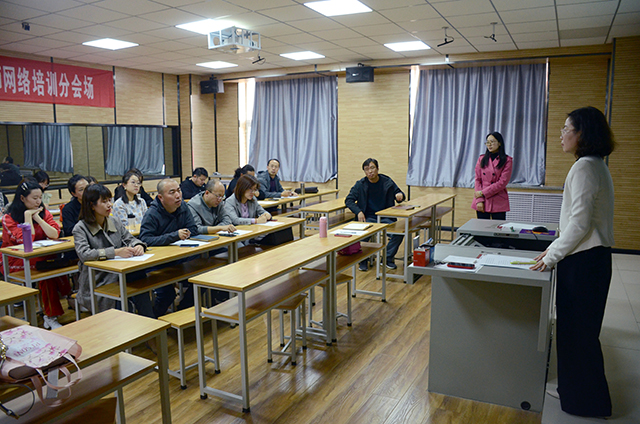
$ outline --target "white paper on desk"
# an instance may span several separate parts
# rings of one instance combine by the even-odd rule
[[[499,228],[504,232],[511,232],[520,233],[521,230],[531,230],[536,227],[536,225],[531,223],[514,223],[510,222],[508,223],[502,224],[497,228]]]
[[[259,223],[258,225],[268,226],[272,227],[285,224],[282,222],[273,221],[269,221],[265,223]]]
[[[343,229],[332,231],[331,234],[338,235],[345,235],[360,236],[366,234],[366,231],[347,230]]]
[[[108,259],[108,260],[127,261],[145,261],[153,256],[153,254],[142,254],[144,255],[130,257],[128,258],[123,258],[119,256],[117,256],[112,259]]]
[[[510,262],[524,262],[533,261],[532,259],[519,257],[501,255],[491,254],[485,254],[479,259],[478,263],[488,266],[501,267],[520,269],[529,270],[533,264],[513,264]]]
[[[35,247],[44,247],[56,245],[62,243],[63,243],[63,241],[53,240],[41,240],[34,242],[31,244]]]
[[[355,230],[356,231],[363,231],[374,226],[370,223],[350,223],[343,228],[344,230],[351,231]]]
[[[475,268],[470,269],[462,268],[449,267],[447,264],[440,264],[434,266],[435,269],[446,270],[450,271],[463,272],[470,273],[474,273],[481,269],[483,265],[476,265]]]
[[[191,239],[187,239],[185,240],[179,240],[170,244],[171,245],[177,246],[186,245],[192,245],[196,244],[199,246],[205,245],[209,242],[200,241]]]
[[[267,206],[267,207],[276,205],[279,203],[276,201],[258,201],[259,205],[264,207]]]
[[[52,215],[59,214],[60,214],[60,209],[49,209],[49,211]]]
[[[474,264],[479,264],[479,260],[476,258],[470,257],[466,257],[451,255],[448,256],[441,261],[447,263],[453,262],[455,263]]]
[[[253,232],[249,230],[241,230],[237,229],[237,230],[233,232],[221,231],[216,234],[233,234],[237,236],[239,236],[247,234]]]

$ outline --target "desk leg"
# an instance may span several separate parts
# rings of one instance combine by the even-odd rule
[[[169,390],[168,369],[168,358],[167,335],[166,329],[161,331],[157,337],[158,351],[158,376],[159,382],[162,419],[163,424],[171,424],[172,421],[171,416],[171,410]]]
[[[128,311],[128,299],[126,293],[126,275],[124,274],[119,274],[120,295],[121,309],[126,312]]]
[[[454,224],[455,204],[455,197],[453,197],[452,200],[451,222],[451,236],[450,241],[452,241],[455,239],[454,228]]]
[[[328,337],[326,341],[337,342],[336,317],[337,306],[336,283],[336,271],[337,253],[333,250],[328,257],[329,281],[328,287],[329,309],[329,315],[326,317],[323,316],[323,322],[328,322],[327,333]]]
[[[240,345],[242,392],[243,412],[250,412],[249,380],[248,359],[247,336],[246,307],[246,294],[243,292],[239,292],[237,296],[238,301],[239,321],[239,331]]]
[[[381,278],[382,286],[382,291],[381,289],[382,297],[382,302],[386,302],[386,266],[382,266]],[[385,259],[386,257],[388,240],[386,232],[387,232],[386,228],[382,230],[382,235],[384,246],[382,250],[382,254]],[[407,267],[405,264],[405,271]]]
[[[96,305],[95,289],[94,270],[90,267],[88,267],[88,276],[90,288],[91,308],[92,315],[95,315],[97,310]],[[76,307],[78,307],[79,303],[77,301],[76,303]]]
[[[126,420],[124,402],[124,397],[122,388],[121,388],[116,391],[117,407],[116,414],[117,424],[126,424]]]
[[[26,287],[33,288],[33,283],[32,285],[31,277],[30,260],[25,258],[23,261],[24,265],[25,281],[25,285]]]
[[[195,322],[196,322],[195,326],[197,346],[199,380],[200,390],[200,395],[201,399],[206,399],[207,396],[204,391],[206,384],[205,355],[204,350],[203,319],[201,313],[201,287],[195,284],[193,285],[194,291]],[[216,326],[216,321],[212,320],[212,325]]]
[[[405,284],[407,281],[407,273],[409,253],[410,247],[412,242],[409,231],[410,223],[411,218],[405,218],[404,242],[405,246],[404,245],[403,266],[403,271]]]
[[[376,270],[376,279],[379,279],[381,276],[381,267],[380,269],[381,261],[381,254],[377,252],[376,257],[376,262],[375,266]],[[376,242],[379,243],[381,242],[386,244],[386,239],[385,239],[381,241],[380,237],[380,233],[378,231],[377,235]],[[377,223],[380,224],[381,222],[381,217],[377,215]],[[384,259],[386,262],[386,251],[385,253]],[[386,268],[382,265],[382,269]]]
[[[433,238],[434,242],[436,245],[439,241],[438,237],[436,233],[436,224],[437,218],[436,214],[437,210],[437,204],[434,204],[431,208],[431,213],[430,232],[429,237]]]
[[[29,297],[26,301],[27,306],[28,310],[29,322],[32,326],[37,327],[36,303],[36,295],[33,296]]]
[[[5,281],[9,281],[9,279],[10,269],[8,256],[6,254],[2,254],[3,268],[4,279]]]

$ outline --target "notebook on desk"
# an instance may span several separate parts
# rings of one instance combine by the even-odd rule
[[[416,206],[414,205],[397,205],[392,208],[403,210],[412,210],[416,208]]]
[[[369,223],[351,223],[344,227],[344,230],[361,231],[365,230],[373,226]]]

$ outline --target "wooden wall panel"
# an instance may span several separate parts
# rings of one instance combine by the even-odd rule
[[[616,247],[626,249],[640,250],[640,202],[637,192],[640,180],[640,134],[637,127],[640,120],[640,81],[638,69],[638,57],[640,57],[640,37],[616,39],[615,52],[615,67],[611,114],[611,125],[618,144],[616,149],[609,158],[609,168],[614,182],[615,192],[615,211],[614,228]]]
[[[116,96],[116,123],[121,125],[126,124],[149,125],[163,125],[162,74],[151,72],[135,70],[126,68],[116,67],[115,74]]]
[[[87,127],[81,126],[70,126],[69,129],[73,153],[74,173],[82,175],[90,175],[88,158],[89,147],[87,139]]]
[[[578,108],[586,106],[593,106],[605,112],[607,73],[610,58],[609,54],[597,56],[586,56],[555,58],[550,58],[549,107],[548,116],[547,139],[546,186],[562,187],[566,176],[575,159],[572,155],[563,153],[560,143],[560,130],[563,126],[568,113]]]
[[[88,174],[94,177],[99,181],[106,180],[107,177],[105,171],[105,161],[103,143],[103,132],[101,127],[86,127],[86,134],[88,149]]]
[[[56,105],[56,122],[59,123],[84,124],[113,124],[115,118],[113,108],[90,107],[82,106],[60,105]]]
[[[238,87],[237,83],[225,83],[224,87],[225,93],[216,94],[217,106],[217,116],[216,123],[218,154],[218,172],[225,175],[232,174],[237,167],[246,165],[239,163],[239,149],[238,104]]]
[[[214,94],[200,94],[200,80],[208,80],[208,77],[198,76],[192,75],[192,91],[191,100],[193,125],[192,130],[192,146],[193,168],[199,167],[203,167],[211,173],[215,170],[215,151],[214,128]]]
[[[54,122],[53,115],[53,105],[49,104],[30,103],[24,102],[0,101],[0,122],[23,122],[46,123],[50,123]]]
[[[164,98],[165,120],[165,125],[175,126],[179,125],[178,106],[178,76],[170,74],[164,74]]]
[[[380,173],[388,175],[406,192],[406,177],[408,165],[409,93],[410,75],[408,69],[393,73],[375,74],[375,83],[346,83],[344,77],[338,78],[338,169],[340,196],[345,196],[356,181],[364,177],[362,162],[371,156],[379,161]]]
[[[190,79],[190,75],[182,75],[179,77],[180,81],[180,116],[181,124],[180,128],[181,148],[181,170],[177,171],[182,175],[182,179],[191,176],[193,162],[192,161],[192,150],[191,127],[192,118],[191,111],[191,103],[190,98],[191,94]]]

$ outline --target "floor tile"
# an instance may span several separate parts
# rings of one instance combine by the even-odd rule
[[[602,344],[607,346],[631,349],[637,350],[640,357],[640,331],[632,309],[629,300],[608,299],[605,311],[605,315],[600,339]]]
[[[628,284],[639,284],[640,286],[640,271],[619,270],[619,274],[621,279],[623,283]]]
[[[636,271],[640,271],[640,255],[618,254],[614,254],[613,258],[615,266],[620,270]]]
[[[640,284],[624,284],[623,286],[627,295],[633,311],[635,316],[636,322],[640,323]]]

